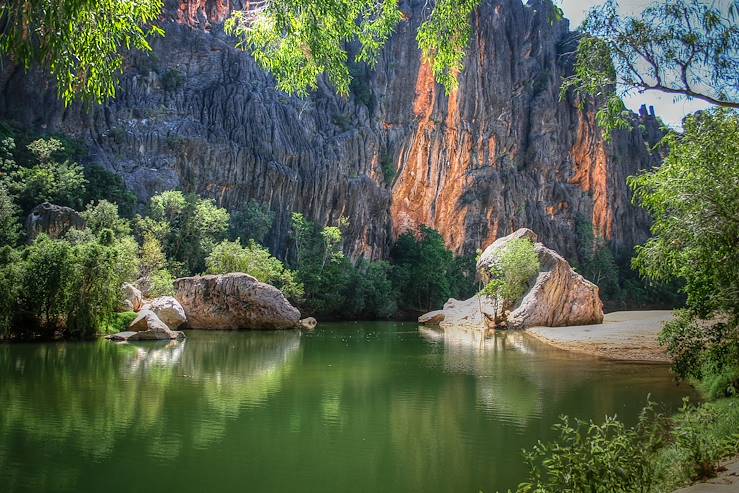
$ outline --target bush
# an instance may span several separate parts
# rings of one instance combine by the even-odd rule
[[[19,221],[20,209],[16,206],[7,190],[0,181],[0,247],[7,245],[14,246],[19,240],[21,236],[21,229]]]
[[[303,285],[296,281],[296,277],[293,272],[285,268],[282,262],[271,255],[267,249],[258,244],[254,240],[250,240],[246,247],[242,246],[239,239],[235,241],[224,241],[215,246],[206,260],[207,272],[211,274],[222,274],[234,272],[240,272],[248,274],[262,282],[270,284],[281,290],[285,296],[294,301],[303,300]]]
[[[114,313],[103,328],[102,332],[108,334],[112,334],[120,332],[127,331],[131,323],[137,316],[136,312],[129,311],[127,312]]]
[[[97,236],[102,230],[107,229],[111,230],[116,238],[121,238],[130,235],[131,231],[128,221],[120,217],[118,205],[105,200],[99,200],[96,204],[92,203],[87,204],[86,209],[81,213],[81,217],[84,219],[86,226]]]
[[[393,285],[398,294],[398,303],[401,309],[412,311],[427,311],[441,306],[451,297],[462,298],[474,292],[474,269],[470,272],[474,259],[454,256],[446,247],[440,234],[431,228],[422,225],[417,234],[410,232],[400,235],[391,250],[392,276]]]
[[[165,269],[161,269],[151,273],[148,279],[148,285],[145,290],[145,295],[151,298],[155,298],[163,296],[174,296],[175,293],[174,284],[175,279],[169,271]]]
[[[518,486],[517,493],[562,492],[593,492],[604,493],[649,492],[653,483],[655,466],[653,459],[664,432],[661,416],[654,414],[654,405],[650,403],[642,414],[636,427],[630,428],[614,417],[606,417],[602,424],[577,420],[572,423],[566,415],[554,428],[559,434],[557,441],[547,444],[540,442],[530,451],[524,451],[525,460],[529,468],[529,479]]]
[[[498,259],[496,264],[491,270],[491,279],[480,294],[502,300],[506,310],[523,297],[532,278],[538,274],[540,267],[540,261],[533,244],[528,238],[513,239],[508,243]]]
[[[133,278],[137,268],[137,251],[132,239],[123,239],[113,244],[111,230],[104,230],[97,241],[73,244],[65,240],[52,240],[41,234],[34,243],[18,251],[7,248],[1,252],[0,273],[0,294],[3,300],[0,304],[0,328],[4,338],[26,339],[36,337],[51,338],[57,335],[81,338],[89,337],[106,327],[120,302],[120,286]]]
[[[699,320],[687,310],[676,311],[675,319],[666,323],[660,335],[660,344],[665,347],[672,360],[672,370],[678,378],[692,381],[706,397],[713,399],[720,397],[735,395],[739,389],[739,332],[736,322],[707,322]]]

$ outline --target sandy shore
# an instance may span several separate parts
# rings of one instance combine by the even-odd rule
[[[661,311],[634,311],[614,312],[606,315],[603,324],[565,327],[533,327],[526,330],[527,333],[540,340],[558,348],[597,356],[617,360],[667,363],[670,360],[658,343],[658,336],[664,322],[672,319],[672,310]]]

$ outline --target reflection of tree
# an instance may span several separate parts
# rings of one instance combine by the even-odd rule
[[[111,456],[115,447],[124,447],[133,440],[140,439],[149,446],[149,450],[135,450],[134,454],[173,461],[184,447],[203,447],[222,436],[228,419],[238,415],[239,409],[261,402],[277,391],[292,368],[300,343],[299,332],[245,334],[241,337],[220,337],[216,334],[209,334],[206,341],[132,344],[113,344],[109,342],[0,346],[0,481],[11,486],[21,479],[27,484],[29,478],[20,478],[22,472],[13,466],[33,464],[39,460],[35,454],[46,449],[48,453],[75,450],[78,456],[44,461],[44,467],[33,472],[40,489],[52,489],[66,479],[75,484],[76,464],[97,462]],[[192,433],[184,436],[181,429],[187,429]],[[16,447],[21,431],[22,445]]]

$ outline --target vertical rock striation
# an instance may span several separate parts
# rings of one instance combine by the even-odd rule
[[[320,224],[336,223],[342,215],[351,220],[344,249],[354,257],[382,258],[394,237],[423,223],[439,230],[453,250],[467,254],[523,226],[537,230],[542,241],[571,258],[577,253],[576,221],[586,220],[616,247],[630,246],[646,238],[648,217],[630,204],[625,178],[658,162],[646,149],[659,133],[654,115],[633,115],[633,130],[619,132],[606,144],[595,127],[592,107],[559,100],[560,78],[570,73],[578,36],[570,32],[567,21],[557,21],[549,0],[486,0],[473,16],[474,30],[458,89],[447,95],[435,82],[415,43],[423,0],[402,2],[409,21],[402,24],[384,51],[375,70],[355,65],[351,97],[343,99],[324,83],[305,101],[276,92],[273,81],[222,32],[222,22],[230,10],[248,3],[225,0],[169,0],[163,22],[167,36],[153,41],[153,55],[130,55],[118,99],[101,108],[62,108],[40,74],[9,67],[0,73],[0,117],[39,130],[64,132],[90,143],[93,160],[122,175],[143,202],[156,192],[178,187],[212,197],[221,205],[234,210],[250,198],[267,204],[278,213],[266,244],[281,258],[290,254],[289,228],[290,212],[299,211]]]

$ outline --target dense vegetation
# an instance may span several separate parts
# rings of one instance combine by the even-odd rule
[[[539,443],[523,454],[530,471],[527,480],[518,486],[517,493],[588,492],[617,493],[668,493],[689,482],[712,477],[718,470],[720,461],[739,452],[739,398],[690,406],[686,400],[681,411],[673,417],[667,417],[658,412],[655,403],[648,402],[635,426],[628,426],[614,417],[606,417],[602,424],[563,417],[555,429],[559,437],[551,443]]]
[[[503,314],[512,308],[515,303],[523,297],[531,280],[539,272],[540,266],[539,257],[535,250],[533,242],[526,238],[511,240],[500,254],[497,263],[490,268],[488,274],[490,279],[482,290],[481,294],[501,302]],[[494,319],[498,319],[497,312]]]

